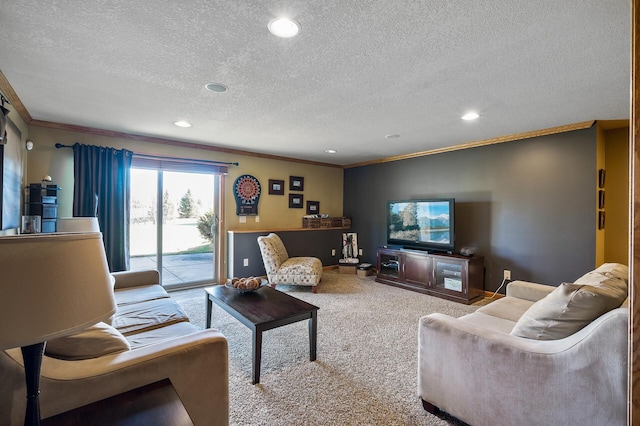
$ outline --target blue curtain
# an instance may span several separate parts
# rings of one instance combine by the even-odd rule
[[[81,217],[92,217],[97,216],[103,236],[106,255],[111,272],[129,270],[129,216],[130,194],[130,169],[132,158],[132,152],[127,150],[117,150],[112,148],[86,145],[77,143],[73,145],[74,155],[74,180],[73,215]]]

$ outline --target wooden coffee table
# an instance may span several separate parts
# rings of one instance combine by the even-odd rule
[[[212,303],[215,303],[253,331],[253,351],[252,384],[260,383],[260,375],[262,336],[263,331],[268,330],[307,319],[309,320],[310,361],[316,361],[317,320],[318,307],[291,296],[268,286],[263,286],[254,292],[248,293],[241,293],[237,290],[221,285],[205,288],[207,299],[206,328],[211,328]]]

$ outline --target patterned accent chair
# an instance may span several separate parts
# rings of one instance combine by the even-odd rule
[[[318,258],[312,257],[289,257],[288,253],[282,241],[276,233],[271,233],[266,236],[261,236],[257,238],[269,282],[271,287],[275,288],[277,284],[311,286],[313,294],[317,292],[317,284],[320,282],[322,274],[322,263]]]

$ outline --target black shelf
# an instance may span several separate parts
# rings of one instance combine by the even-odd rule
[[[43,186],[39,183],[33,183],[26,187],[24,214],[31,216],[41,216],[41,233],[51,233],[57,231],[58,205],[58,192],[62,189],[54,184]]]

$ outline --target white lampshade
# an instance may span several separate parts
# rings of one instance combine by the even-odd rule
[[[98,220],[96,217],[68,217],[64,218],[58,218],[57,231],[60,232],[100,232]]]
[[[80,331],[110,317],[116,310],[111,279],[100,233],[75,233],[55,234],[38,234],[0,237],[0,350],[31,345]]]

